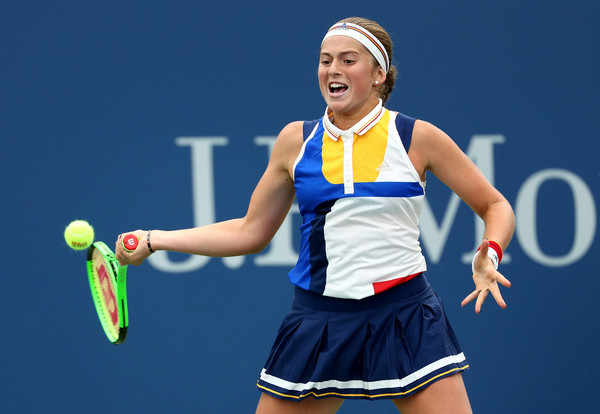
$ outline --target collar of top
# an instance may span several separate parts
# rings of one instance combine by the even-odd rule
[[[348,131],[360,136],[362,135],[372,128],[381,118],[384,112],[383,104],[380,98],[378,103],[374,109],[361,120],[349,129]],[[325,111],[324,122],[324,127],[329,137],[335,141],[339,139],[344,131],[334,125],[331,119],[333,114],[328,106]]]

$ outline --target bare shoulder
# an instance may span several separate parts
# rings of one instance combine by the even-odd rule
[[[295,121],[286,125],[280,132],[278,136],[277,141],[281,141],[283,145],[297,145],[298,143],[302,144],[303,138],[303,121]]]
[[[464,154],[455,142],[442,130],[436,126],[426,121],[420,120],[416,120],[413,130],[413,135],[409,152],[411,159],[419,171],[424,171],[429,170],[435,173],[436,167],[449,162],[458,162],[458,160],[464,160]]]
[[[303,121],[295,121],[286,125],[280,132],[273,148],[272,161],[282,166],[285,170],[289,172],[300,151],[303,144]]]
[[[450,138],[446,133],[436,126],[429,122],[419,119],[415,121],[413,132],[413,140],[417,140],[417,142],[422,144],[445,143],[442,141],[446,141],[453,142]]]

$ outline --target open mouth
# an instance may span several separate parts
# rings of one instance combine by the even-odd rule
[[[337,83],[330,83],[329,86],[329,91],[332,96],[337,96],[341,95],[348,90],[348,86],[344,84],[335,82]]]

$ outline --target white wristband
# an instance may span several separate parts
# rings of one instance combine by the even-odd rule
[[[487,254],[488,256],[491,260],[496,270],[498,269],[499,259],[497,252],[492,248],[488,248]],[[472,271],[474,274],[475,270],[474,264],[475,258],[479,253],[479,249],[475,254],[472,261]]]

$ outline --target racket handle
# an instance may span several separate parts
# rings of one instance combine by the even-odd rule
[[[124,249],[129,252],[133,252],[137,248],[138,244],[138,240],[137,237],[132,234],[128,234],[122,237],[122,244]]]

